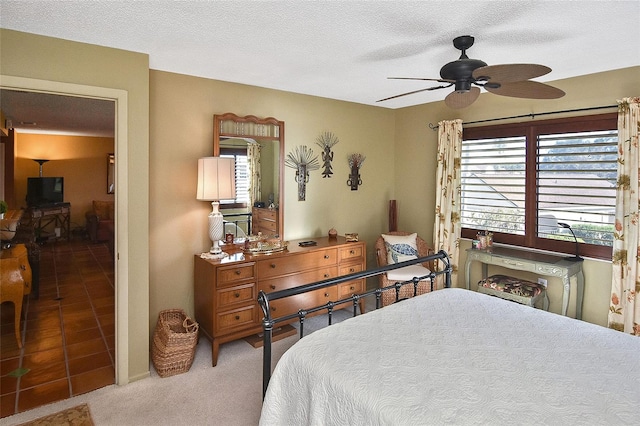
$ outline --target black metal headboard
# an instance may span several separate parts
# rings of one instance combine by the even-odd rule
[[[400,301],[400,289],[406,285],[414,285],[414,295],[416,295],[419,282],[426,279],[431,281],[431,291],[437,276],[444,275],[444,287],[448,289],[451,285],[451,277],[452,267],[446,251],[441,251],[436,254],[399,263],[389,265],[321,281],[297,287],[269,293],[259,292],[258,301],[263,312],[263,382],[263,399],[266,392],[271,376],[272,350],[271,346],[274,326],[279,323],[290,321],[297,318],[300,322],[300,337],[303,337],[304,331],[303,325],[305,317],[313,313],[326,310],[328,314],[329,325],[331,325],[331,315],[335,306],[351,302],[353,306],[353,316],[357,316],[357,307],[359,302],[368,297],[376,297],[376,309],[381,308],[381,296],[384,291],[395,289],[396,301]],[[270,302],[276,300],[320,289],[349,281],[371,277],[396,269],[419,263],[425,263],[434,261],[436,271],[432,271],[427,275],[414,278],[410,280],[395,283],[387,287],[371,290],[335,301],[331,301],[319,306],[301,309],[296,313],[276,318],[271,318]]]

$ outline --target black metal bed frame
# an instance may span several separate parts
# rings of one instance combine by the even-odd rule
[[[252,215],[251,211],[246,213],[236,213],[224,215],[224,220],[228,222],[234,223],[239,228],[238,224],[242,223],[246,224],[247,231],[246,232],[247,235],[251,235]],[[235,220],[230,218],[236,218]],[[235,234],[234,237],[238,237]]]
[[[290,321],[297,318],[300,324],[299,334],[301,339],[304,335],[304,320],[309,315],[324,310],[328,313],[328,325],[332,325],[332,312],[336,306],[351,302],[353,306],[353,317],[357,316],[359,302],[365,298],[375,296],[376,300],[376,309],[381,308],[381,298],[384,291],[395,289],[396,302],[400,301],[400,290],[403,286],[412,284],[414,288],[413,296],[417,295],[418,283],[429,278],[432,292],[436,276],[445,275],[445,288],[450,288],[452,267],[448,255],[444,250],[428,256],[407,261],[317,282],[293,288],[269,293],[259,292],[258,301],[264,315],[263,320],[263,399],[271,377],[273,330],[276,324]],[[272,319],[269,303],[276,300],[324,288],[352,280],[362,279],[379,275],[388,271],[419,263],[423,263],[440,260],[443,264],[442,268],[435,267],[436,271],[432,271],[427,275],[396,283],[383,288],[378,288],[335,301],[330,301],[322,305],[306,309],[301,309],[296,313]]]

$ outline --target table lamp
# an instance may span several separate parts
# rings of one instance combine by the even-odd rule
[[[211,201],[212,211],[208,216],[209,232],[209,236],[212,241],[212,246],[209,252],[209,257],[217,258],[221,258],[225,256],[219,246],[219,241],[224,237],[224,222],[222,213],[219,210],[219,201],[222,199],[235,199],[235,159],[231,158],[213,157],[205,157],[198,160],[197,200],[206,201]]]
[[[568,257],[567,260],[579,261],[583,260],[583,258],[579,256],[579,244],[574,232],[569,224],[560,222],[558,222],[558,226],[569,230],[571,233],[575,242],[575,255],[571,257]]]

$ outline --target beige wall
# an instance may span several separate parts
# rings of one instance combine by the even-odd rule
[[[114,152],[114,138],[50,135],[18,133],[15,139],[16,143],[15,158],[15,194],[20,206],[26,206],[25,200],[27,187],[27,178],[39,176],[39,165],[31,159],[38,158],[45,158],[51,160],[43,164],[43,176],[47,177],[59,176],[64,177],[64,201],[71,203],[71,229],[85,228],[85,212],[91,210],[91,200],[114,200],[114,194],[107,194],[107,154]]]
[[[402,109],[396,112],[395,144],[396,148],[395,189],[399,207],[399,228],[416,230],[430,242],[433,238],[434,211],[432,207],[435,195],[435,158],[437,151],[437,132],[430,129],[428,124],[437,125],[439,120],[460,118],[465,122],[535,113],[612,105],[616,105],[616,100],[624,97],[640,95],[640,66],[626,69],[549,82],[567,92],[565,97],[555,100],[529,100],[503,97],[484,92],[471,107],[460,110],[449,109],[440,102]],[[583,320],[606,326],[610,294],[611,274],[610,262],[588,259],[584,262],[585,286]],[[562,285],[559,279],[553,279],[548,282],[551,301],[550,310],[559,314],[561,307]],[[466,258],[464,250],[470,248],[470,241],[462,241],[459,267],[463,268]],[[480,265],[473,265],[471,283],[480,279]],[[535,119],[547,119],[579,114],[575,113],[539,117]],[[616,112],[615,108],[609,110],[585,112],[580,114],[594,114],[606,112]],[[464,286],[464,276],[462,272],[458,276],[458,286]],[[570,302],[569,315],[575,315],[574,304]],[[572,285],[572,298],[575,293],[575,285]],[[523,278],[537,278],[524,275]]]
[[[387,229],[387,204],[393,194],[394,152],[393,146],[394,114],[391,110],[332,100],[151,70],[150,78],[151,95],[150,206],[150,311],[152,319],[160,310],[172,307],[181,307],[193,313],[193,256],[209,248],[211,244],[206,231],[210,204],[195,200],[197,158],[212,154],[213,115],[228,112],[240,115],[272,116],[285,122],[285,154],[291,152],[296,146],[306,145],[319,155],[321,150],[314,142],[323,131],[332,131],[341,140],[334,148],[333,177],[322,179],[321,170],[312,171],[305,201],[298,201],[294,170],[285,167],[284,238],[295,239],[326,235],[332,226],[341,233],[356,232],[368,243],[368,265],[375,265],[372,247],[375,237]],[[349,170],[346,156],[356,151],[367,156],[361,171],[363,183],[357,191],[351,191],[347,183]]]
[[[231,112],[241,115],[272,116],[286,122],[285,152],[289,153],[295,146],[306,145],[320,153],[314,141],[321,132],[331,131],[341,140],[334,148],[334,176],[323,180],[319,170],[312,173],[305,202],[297,200],[293,169],[285,168],[285,238],[292,239],[324,235],[333,226],[341,233],[357,231],[368,244],[368,267],[375,266],[372,245],[376,236],[387,229],[388,199],[398,199],[400,228],[416,230],[428,241],[432,239],[436,136],[427,123],[459,117],[466,121],[551,110],[613,104],[618,97],[637,95],[639,68],[556,82],[570,94],[558,101],[526,101],[483,94],[473,107],[458,112],[450,110],[440,102],[403,109],[397,111],[157,71],[148,71],[148,55],[65,41],[1,29],[1,74],[121,89],[128,91],[128,141],[126,158],[129,238],[125,252],[128,260],[129,323],[127,330],[130,378],[143,377],[148,371],[148,341],[159,311],[169,307],[180,307],[193,314],[193,255],[210,247],[205,226],[208,204],[195,200],[196,159],[211,154],[213,114]],[[586,289],[584,319],[603,325],[606,319],[610,274],[609,264],[589,260],[585,263]],[[347,155],[356,152],[367,157],[361,171],[363,182],[358,191],[351,191],[347,185]],[[559,311],[557,285],[552,281],[552,311]]]
[[[127,122],[127,134],[122,136],[126,141],[125,152],[115,151],[121,169],[117,173],[128,176],[116,198],[128,207],[119,213],[125,216],[127,228],[118,225],[118,233],[125,233],[127,244],[118,245],[119,258],[118,265],[125,265],[124,274],[129,285],[125,287],[117,284],[118,297],[127,301],[125,307],[128,320],[121,336],[128,348],[128,359],[123,360],[127,366],[126,377],[118,378],[122,383],[147,376],[149,371],[149,272],[148,203],[149,169],[149,68],[148,55],[2,29],[0,33],[0,75],[57,83],[63,88],[74,93],[85,90],[85,86],[126,91],[127,101],[125,107],[126,117],[119,117]],[[83,86],[76,89],[69,89],[68,83]],[[32,88],[29,83],[21,88]]]

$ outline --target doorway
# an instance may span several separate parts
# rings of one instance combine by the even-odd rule
[[[128,312],[129,308],[128,293],[129,288],[128,277],[128,253],[127,248],[129,243],[126,231],[128,227],[127,172],[128,125],[127,112],[128,94],[124,90],[49,81],[2,75],[0,79],[0,88],[5,89],[94,98],[115,102],[115,124],[114,147],[116,164],[115,171],[115,212],[116,216],[114,245],[115,283],[115,351],[116,357],[115,380],[116,384],[121,385],[127,384],[129,380],[128,355]]]

